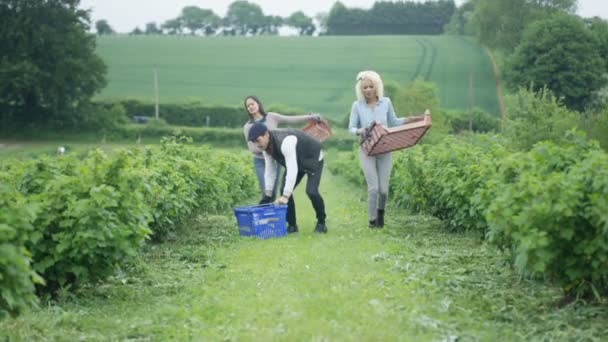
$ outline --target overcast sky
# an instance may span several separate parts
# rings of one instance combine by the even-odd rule
[[[184,6],[196,6],[212,10],[221,17],[225,16],[228,6],[235,0],[81,0],[81,8],[92,9],[91,17],[93,26],[96,20],[105,19],[118,32],[130,32],[137,26],[143,29],[146,23],[153,22],[161,24],[167,20],[177,17]],[[335,1],[331,0],[249,0],[249,2],[257,3],[266,15],[277,15],[285,17],[300,9],[309,16],[313,16],[320,12],[328,12]],[[608,19],[608,0],[578,0],[578,13],[584,17],[599,16]],[[370,8],[376,0],[340,0],[348,7]],[[457,5],[465,0],[456,0]]]

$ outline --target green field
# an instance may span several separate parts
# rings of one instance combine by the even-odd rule
[[[158,68],[160,102],[181,102],[197,100],[210,104],[239,105],[247,94],[257,94],[266,105],[282,105],[307,111],[318,111],[329,117],[340,118],[350,111],[351,102],[355,99],[354,82],[357,71],[369,69],[378,71],[386,81],[390,80],[404,84],[418,77],[437,83],[442,109],[467,109],[469,98],[469,77],[473,77],[473,95],[474,105],[492,113],[498,113],[495,83],[489,58],[480,46],[461,37],[441,36],[377,36],[355,37],[226,37],[211,38],[191,37],[143,37],[113,36],[98,38],[98,52],[108,65],[108,85],[98,97],[103,99],[134,98],[152,101],[154,92],[153,83],[153,66]]]

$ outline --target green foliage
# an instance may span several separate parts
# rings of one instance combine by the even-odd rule
[[[390,194],[395,203],[412,211],[425,213],[440,218],[450,231],[470,231],[481,237],[488,237],[492,243],[509,252],[518,271],[525,275],[542,276],[554,280],[564,289],[566,294],[598,298],[608,295],[608,210],[608,155],[581,133],[568,132],[558,145],[551,142],[540,142],[529,151],[513,153],[505,148],[502,137],[478,135],[455,137],[444,137],[444,141],[435,145],[425,144],[394,154]],[[342,163],[354,168],[356,163],[353,158]],[[345,166],[341,166],[334,171],[344,173]]]
[[[188,126],[233,127],[241,127],[247,120],[247,114],[243,108],[228,106],[212,106],[204,105],[199,102],[191,102],[183,104],[176,103],[163,104],[159,106],[159,117],[163,119],[171,125]],[[155,104],[148,102],[144,102],[132,99],[118,101],[125,109],[127,117],[138,116],[143,116],[154,117],[155,109]],[[107,105],[114,102],[105,101],[100,103]]]
[[[557,100],[549,90],[543,89],[536,93],[521,88],[517,93],[509,96],[505,99],[506,113],[506,118],[504,124],[504,134],[510,141],[510,145],[515,148],[521,150],[529,150],[535,143],[546,140],[552,141],[558,144],[564,140],[566,132],[577,126],[578,121],[577,114],[568,110]]]
[[[359,144],[354,143],[351,151],[345,152],[337,152],[330,157],[332,162],[327,164],[329,169],[332,173],[337,174],[347,179],[348,181],[360,186],[365,186],[366,182],[361,167],[360,167],[358,154],[359,152]]]
[[[595,112],[591,111],[583,114],[580,119],[580,128],[586,132],[589,138],[597,140],[602,148],[606,151],[608,151],[608,105],[602,110]]]
[[[606,79],[600,70],[606,70],[605,65],[598,50],[598,42],[579,18],[567,15],[558,15],[536,22],[527,28],[520,43],[509,61],[505,78],[512,88],[525,87],[531,84],[536,91],[547,87],[570,108],[581,110],[587,105],[592,98],[593,93],[606,84]]]
[[[375,2],[371,9],[367,10],[356,8],[348,9],[338,0],[331,8],[327,21],[327,30],[329,35],[349,35],[412,34],[443,34],[443,28],[449,21],[456,8],[454,1],[446,1],[418,3],[409,1],[405,2]]]
[[[94,35],[87,33],[89,21],[89,12],[79,9],[79,1],[69,0],[39,1],[15,0],[7,0],[0,3],[0,44],[3,50],[3,56],[0,62],[0,115],[8,117],[13,124],[24,126],[51,124],[58,127],[64,127],[76,113],[79,105],[86,102],[106,84],[105,75],[106,67],[102,60],[95,54],[96,41]]]
[[[313,23],[312,18],[308,17],[301,11],[296,11],[287,18],[285,20],[285,24],[298,29],[300,35],[312,35],[316,28]]]
[[[608,21],[599,17],[595,17],[590,19],[587,23],[590,31],[595,38],[598,45],[598,50],[602,60],[604,61],[604,72],[608,71]]]
[[[31,255],[25,246],[28,237],[34,230],[32,223],[35,217],[36,206],[26,201],[24,197],[8,184],[8,179],[0,179],[0,309],[0,319],[9,314],[16,314],[20,311],[37,303],[37,299],[34,293],[34,285],[43,283],[42,278],[31,269]]]
[[[419,116],[423,114],[427,108],[430,110],[432,119],[432,127],[426,135],[423,141],[429,143],[433,143],[441,140],[443,136],[449,132],[449,120],[447,114],[440,109],[438,90],[435,84],[418,78],[414,81],[406,85],[396,89],[396,94],[392,100],[396,112],[399,117]]]
[[[95,27],[98,35],[103,35],[114,34],[115,32],[113,29],[106,20],[99,20],[95,22]]]
[[[531,151],[513,154],[501,162],[495,179],[489,182],[487,190],[487,216],[490,241],[511,252],[515,266],[520,272],[533,275],[546,275],[558,282],[567,294],[588,297],[608,295],[608,210],[608,155],[579,135],[570,135],[571,145],[561,147],[549,142],[538,143]]]
[[[179,21],[182,26],[190,30],[190,33],[193,35],[200,30],[206,35],[214,33],[221,23],[221,18],[215,14],[212,10],[200,8],[196,6],[187,6],[182,9]]]
[[[52,294],[106,278],[134,260],[144,241],[151,233],[158,240],[175,231],[175,225],[191,215],[196,208],[205,213],[228,209],[236,203],[252,196],[255,191],[255,177],[248,158],[237,155],[188,146],[189,138],[170,137],[163,140],[159,149],[118,150],[110,158],[99,150],[81,155],[67,155],[22,161],[5,160],[0,163],[0,205],[0,229],[3,233],[0,238],[0,288],[2,311],[18,311],[32,302],[34,285],[39,283],[38,292]],[[5,182],[16,189],[3,186]],[[38,272],[43,278],[38,277],[32,270]]]
[[[582,300],[559,308],[555,304],[562,290],[551,283],[527,280],[503,262],[504,254],[470,234],[450,234],[444,231],[440,221],[427,216],[412,216],[392,206],[384,231],[373,231],[366,228],[365,187],[354,187],[329,172],[323,175],[322,192],[330,213],[331,233],[324,237],[313,236],[314,217],[303,187],[298,187],[296,195],[301,230],[299,234],[281,239],[261,241],[239,238],[232,213],[218,215],[199,214],[177,229],[174,238],[162,244],[147,245],[135,264],[105,281],[78,289],[41,308],[17,318],[0,320],[0,331],[10,340],[125,340],[134,339],[167,340],[191,340],[193,335],[202,340],[272,340],[278,338],[288,340],[310,339],[311,331],[328,340],[401,340],[405,336],[417,340],[440,340],[460,336],[465,340],[499,341],[556,340],[596,340],[605,335],[608,309],[605,304],[592,305]],[[319,317],[330,318],[339,324],[329,324]],[[327,154],[327,166],[333,162],[333,155]],[[366,275],[353,280],[355,274]]]
[[[518,46],[527,27],[536,21],[556,13],[573,12],[576,5],[576,0],[547,0],[543,1],[529,0],[513,0],[509,1],[497,0],[477,0],[472,2],[474,3],[474,11],[471,20],[475,29],[478,40],[483,44],[490,47],[508,52],[512,51]]]
[[[108,132],[108,136],[114,139],[136,141],[139,139],[160,139],[163,137],[184,135],[192,138],[195,143],[207,143],[216,146],[245,147],[245,140],[242,129],[215,128],[197,127],[179,127],[164,125],[154,121],[149,124],[134,124],[124,125]]]
[[[500,128],[500,120],[494,116],[475,107],[471,113],[457,111],[447,112],[447,119],[451,128],[450,133],[458,133],[469,130],[469,123],[471,123],[472,128],[472,132],[481,133],[498,132]]]
[[[475,8],[473,1],[467,1],[457,8],[450,20],[444,27],[444,33],[450,35],[466,35],[470,36],[475,34],[471,19]]]
[[[32,253],[33,267],[46,280],[47,286],[44,291],[54,292],[61,287],[85,283],[105,278],[113,272],[117,265],[128,262],[136,255],[144,239],[150,232],[147,224],[150,220],[150,213],[145,204],[143,194],[144,185],[141,181],[133,160],[128,152],[121,152],[113,161],[100,151],[92,151],[81,161],[75,157],[64,156],[56,159],[43,158],[33,162],[25,168],[22,177],[17,182],[19,190],[27,196],[29,201],[38,205],[40,209],[34,222],[36,230],[30,237],[27,246]]]
[[[254,183],[253,171],[248,163],[243,162],[243,158],[225,153],[214,153],[208,148],[184,148],[184,140],[175,137],[163,138],[160,151],[155,152],[148,150],[145,155],[146,163],[145,177],[147,185],[147,194],[148,204],[153,210],[154,221],[151,225],[155,239],[161,239],[173,231],[175,224],[188,217],[195,208],[202,208],[206,211],[211,212],[227,208],[243,199],[253,195]]]
[[[224,22],[229,26],[234,27],[239,35],[256,34],[261,30],[264,17],[263,11],[259,5],[254,3],[251,3],[245,0],[236,0],[229,5]]]
[[[119,102],[114,104],[101,105],[93,104],[84,104],[79,110],[79,114],[72,117],[74,121],[68,126],[77,128],[80,130],[102,130],[107,131],[112,130],[122,125],[126,124],[128,120],[125,109]]]
[[[391,184],[391,192],[396,203],[415,212],[423,212],[442,219],[451,231],[473,231],[480,236],[484,236],[487,225],[484,216],[484,207],[475,201],[474,195],[476,191],[483,188],[488,177],[495,172],[495,165],[506,153],[498,137],[476,135],[469,137],[470,141],[448,136],[440,143],[435,145],[422,145],[397,154],[395,159]]]
[[[434,114],[440,108],[438,93],[437,85],[419,78],[414,81],[398,89],[392,101],[394,106],[400,115],[405,116],[422,115],[427,108]]]

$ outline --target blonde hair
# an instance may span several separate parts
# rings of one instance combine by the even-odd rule
[[[365,98],[361,89],[361,82],[364,80],[370,80],[373,84],[376,90],[376,94],[379,99],[384,97],[384,89],[382,80],[378,73],[374,71],[366,70],[368,71],[362,71],[358,73],[356,79],[355,92],[358,100],[365,101]]]

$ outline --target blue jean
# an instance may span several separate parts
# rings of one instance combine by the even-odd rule
[[[265,171],[265,160],[261,158],[255,158],[254,156],[253,160],[254,168],[258,181],[260,190],[264,195],[265,187],[265,179],[264,175]],[[279,177],[280,166],[277,162],[276,167],[276,175],[277,175],[273,189],[273,198],[275,197],[277,188],[278,181]]]

